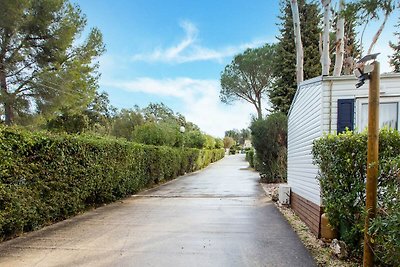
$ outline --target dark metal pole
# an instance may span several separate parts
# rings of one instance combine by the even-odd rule
[[[373,63],[374,69],[370,76],[369,89],[368,116],[368,140],[367,163],[366,199],[366,208],[367,214],[365,219],[364,238],[364,250],[363,267],[370,267],[374,266],[373,242],[371,242],[371,238],[368,233],[370,219],[375,217],[377,202],[377,188],[378,166],[379,136],[379,99],[380,91],[379,87],[380,83],[380,65],[377,61]]]

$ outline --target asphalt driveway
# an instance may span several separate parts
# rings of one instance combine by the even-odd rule
[[[266,197],[258,181],[258,174],[248,169],[243,155],[226,157],[202,171],[182,177],[156,188],[86,213],[26,235],[0,244],[0,266],[184,266],[315,266],[313,259],[283,217]]]

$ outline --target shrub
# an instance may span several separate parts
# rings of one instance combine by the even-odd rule
[[[287,118],[285,114],[281,113],[273,113],[266,118],[253,121],[250,127],[252,136],[252,144],[256,151],[255,156],[255,169],[260,172],[262,180],[266,182],[281,182],[286,181],[287,163]]]
[[[184,134],[185,138],[184,143],[185,147],[197,148],[200,149],[204,147],[205,147],[206,141],[206,139],[204,135],[199,131],[190,131]]]
[[[377,216],[371,222],[369,233],[375,244],[375,253],[380,262],[388,266],[400,266],[400,208],[399,204],[400,194],[400,156],[383,162],[378,185],[378,203]]]
[[[89,136],[54,135],[45,133],[36,133],[0,126],[0,239],[8,238],[40,227],[49,223],[58,221],[74,215],[90,206],[107,203],[134,193],[154,183],[175,178],[176,176],[202,168],[224,156],[224,150],[202,150],[190,148],[177,148],[137,144],[126,141]]]
[[[135,128],[132,135],[132,141],[148,145],[163,146],[167,146],[178,147],[182,144],[179,136],[181,135],[178,128],[168,124],[162,123],[148,122]]]
[[[216,148],[216,142],[215,138],[209,135],[205,134],[204,136],[206,141],[204,145],[204,148],[208,149],[212,149]]]
[[[361,255],[365,208],[365,191],[367,144],[367,136],[365,132],[360,134],[349,131],[338,135],[331,134],[314,141],[313,151],[314,161],[320,168],[319,179],[321,190],[322,202],[330,220],[330,224],[340,230],[340,238],[347,243],[354,256]],[[398,179],[396,175],[399,159],[392,160],[400,154],[400,135],[398,131],[388,130],[381,130],[380,135],[380,162],[379,166],[380,174],[378,181],[379,188],[378,199],[378,209],[380,213],[371,223],[371,233],[375,237],[376,249],[375,253],[385,265],[399,266],[391,257],[399,254],[400,247],[398,235],[400,208],[398,204],[399,194]]]
[[[254,150],[252,149],[246,149],[246,160],[248,161],[251,168],[254,168]]]
[[[218,138],[216,138],[215,140],[216,144],[215,142],[215,148],[217,149],[224,148],[224,144],[222,139]]]

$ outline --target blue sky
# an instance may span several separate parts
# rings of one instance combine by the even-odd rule
[[[119,108],[131,108],[136,104],[143,108],[150,102],[163,102],[177,112],[181,113],[189,120],[199,125],[202,130],[212,135],[222,137],[225,130],[248,127],[254,109],[250,104],[237,102],[233,105],[226,105],[219,102],[219,78],[221,72],[234,56],[249,47],[258,47],[265,43],[277,42],[275,38],[278,34],[278,27],[279,1],[271,0],[204,0],[198,1],[176,0],[71,0],[80,6],[83,12],[87,15],[88,27],[97,27],[102,31],[107,51],[100,59],[100,71],[102,75],[100,82],[100,90],[108,92],[112,104]],[[375,51],[389,53],[387,42],[394,39],[391,34],[398,14],[394,14],[385,29]],[[374,32],[374,24],[368,29],[365,39],[368,44],[368,34]],[[382,71],[389,71],[388,65],[382,60]],[[268,107],[268,102],[264,101],[264,107]]]

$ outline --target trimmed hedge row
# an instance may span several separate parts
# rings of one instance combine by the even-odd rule
[[[188,148],[183,149],[167,147],[160,147],[137,144],[125,141],[86,136],[52,135],[45,133],[32,133],[22,130],[5,127],[0,127],[0,240],[12,237],[26,231],[37,229],[44,225],[64,219],[76,214],[91,206],[110,202],[137,192],[145,187],[164,180],[169,180],[185,173],[200,169],[224,157],[224,150],[203,150]]]
[[[349,131],[338,135],[330,134],[314,141],[313,154],[315,163],[320,167],[319,179],[321,187],[322,201],[332,226],[339,230],[340,237],[351,249],[353,256],[361,256],[365,213],[365,185],[367,160],[367,133],[354,133]],[[378,192],[378,213],[376,218],[371,221],[370,233],[374,240],[375,246],[375,254],[379,262],[386,266],[400,266],[400,207],[399,203],[400,195],[400,132],[391,130],[381,130],[379,138],[379,154],[380,160],[379,165]]]

